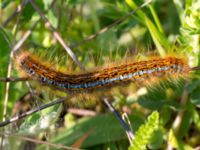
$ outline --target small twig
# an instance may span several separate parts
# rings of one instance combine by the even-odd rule
[[[33,87],[31,85],[27,80],[26,83],[26,84],[28,88],[32,98],[33,98],[34,104],[35,102],[35,107],[39,107],[39,102],[38,97],[36,93],[36,91],[34,91]],[[39,112],[41,115],[43,119],[43,117],[41,113],[39,110]]]
[[[147,1],[140,6],[135,9],[126,15],[118,19],[109,25],[101,29],[101,30],[94,34],[87,37],[83,40],[79,42],[73,44],[71,47],[72,48],[79,46],[85,43],[86,42],[90,41],[90,40],[94,39],[101,34],[106,32],[111,28],[116,25],[120,24],[121,23],[125,20],[131,16],[139,10],[143,8],[148,5],[148,4],[152,2],[152,0],[148,0],[150,1]]]
[[[130,128],[129,127],[123,120],[113,106],[109,103],[107,98],[103,98],[103,100],[106,105],[109,109],[115,116],[118,120],[129,136],[130,137],[132,138],[130,139],[134,139],[134,135]]]
[[[4,104],[3,117],[3,122],[6,118],[7,112],[7,107],[8,99],[10,88],[10,82],[6,82],[6,91],[4,100]],[[13,58],[13,51],[11,51],[10,55],[10,59],[7,72],[7,78],[10,78],[11,76],[12,65],[12,61],[11,61]]]
[[[26,0],[25,3],[23,3],[16,8],[15,10],[8,18],[3,24],[3,27],[6,27],[9,22],[19,13],[20,13],[23,7],[27,2]]]
[[[198,146],[193,149],[195,150],[200,150],[200,146]]]
[[[21,11],[21,5],[19,5],[15,10],[8,18],[3,24],[3,25],[1,26],[6,27],[9,22]]]
[[[50,28],[50,29],[53,33],[53,34],[55,37],[67,52],[76,64],[83,70],[85,70],[85,69],[81,63],[79,61],[76,56],[70,48],[69,48],[60,35],[53,26],[42,12],[35,3],[34,0],[29,0],[29,1],[32,5],[33,8],[37,11],[40,16],[44,21]]]
[[[174,118],[173,127],[175,133],[178,133],[179,131],[180,126],[185,112],[185,110],[180,110],[182,111],[179,111],[175,119]],[[183,107],[186,106],[186,105],[188,101],[188,91],[186,90],[186,86],[189,84],[187,83],[186,82],[185,87],[183,93],[181,97],[181,102],[180,102]]]
[[[95,116],[97,113],[93,111],[89,110],[81,109],[72,108],[68,108],[67,111],[70,113],[81,116]]]
[[[13,78],[9,77],[11,78],[5,78],[1,77],[0,80],[0,82],[18,82],[25,81],[29,81],[32,79],[28,78],[22,78],[24,77],[20,78],[16,78],[12,77]]]
[[[25,34],[20,38],[22,39],[18,41],[17,44],[14,45],[12,49],[12,51],[15,53],[18,49],[19,51],[19,49],[23,44],[28,37],[29,37],[36,26],[39,22],[41,18],[39,18],[32,26],[29,30],[25,32]],[[55,2],[55,0],[53,2],[52,0],[52,4],[51,2],[50,8],[53,7],[53,6]]]
[[[183,117],[185,113],[185,110],[180,110],[182,111],[179,111],[175,119],[174,120],[172,127],[174,131],[175,134],[177,135],[179,131],[181,123],[182,123]],[[188,82],[187,82],[184,87],[184,89],[183,93],[181,97],[181,104],[183,107],[186,106],[186,105],[188,101],[188,90],[187,92],[186,88],[188,84]],[[166,149],[169,150],[173,149],[173,147],[169,142]]]
[[[8,137],[12,137],[22,140],[29,141],[34,143],[47,145],[53,147],[57,149],[61,149],[74,150],[80,150],[82,149],[74,148],[70,147],[59,144],[54,144],[49,142],[43,141],[36,139],[35,139],[28,137],[17,135],[10,134],[6,133],[0,133],[0,135],[7,136]]]
[[[128,117],[127,113],[123,113],[122,115],[122,119],[126,121],[127,122],[129,126],[131,131],[132,131],[132,129],[130,121]],[[127,131],[126,133],[127,135],[130,143],[131,145],[131,143],[133,139],[133,137],[132,139],[128,133]]]
[[[3,116],[3,121],[7,120],[6,119],[7,113],[8,100],[10,91],[10,82],[6,82],[6,91],[4,99]],[[9,61],[9,63],[7,71],[7,78],[10,78],[11,77],[12,65],[12,60],[14,56],[14,51],[12,50],[10,54]],[[11,43],[9,44],[10,48],[14,47],[11,45],[14,45],[16,42],[16,37],[19,24],[20,21],[21,11],[19,11],[19,14],[17,18],[16,27],[14,33],[14,39],[13,43]],[[0,147],[1,149],[3,148],[3,144],[4,136],[2,136],[1,139],[0,143]],[[22,10],[26,4],[27,4],[25,0],[23,0],[20,7],[21,7]],[[4,132],[4,129],[3,130]]]
[[[66,98],[62,98],[51,102],[43,105],[34,109],[31,110],[27,112],[21,114],[8,120],[1,122],[0,123],[0,127],[2,127],[17,121],[27,116],[32,115],[32,114],[42,110],[49,107],[53,106],[57,104],[59,104],[63,102],[70,97],[64,97]]]
[[[8,99],[10,88],[10,82],[7,82],[6,85],[6,91],[4,100],[4,104],[3,117],[3,121],[5,121],[7,113],[7,107]],[[13,48],[10,54],[10,58],[7,72],[7,78],[10,78],[11,76],[12,64],[12,60],[14,56],[14,51]],[[14,40],[13,44],[10,44],[10,49],[16,42],[16,36],[20,20],[21,12],[21,10],[17,18],[16,28],[14,34]],[[21,6],[20,6],[22,10],[24,8],[27,3],[26,0],[23,0]]]
[[[38,19],[29,30],[25,32],[25,33],[17,43],[17,44],[14,45],[12,51],[15,53],[18,49],[19,51],[19,49],[23,44],[26,40],[31,34],[33,30],[36,26],[40,20],[41,19]]]

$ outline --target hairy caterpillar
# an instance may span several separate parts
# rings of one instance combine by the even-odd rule
[[[189,67],[185,60],[183,58],[171,57],[161,58],[157,58],[146,61],[135,62],[131,61],[124,64],[120,64],[109,67],[103,67],[97,70],[90,72],[82,74],[66,74],[52,69],[40,62],[28,52],[20,52],[17,56],[17,61],[16,59],[18,65],[29,77],[34,79],[45,85],[51,86],[51,87],[71,93],[79,93],[87,91],[88,92],[96,90],[103,88],[107,88],[115,86],[123,83],[127,84],[131,82],[145,80],[154,77],[167,77],[173,75],[183,75],[194,69]]]

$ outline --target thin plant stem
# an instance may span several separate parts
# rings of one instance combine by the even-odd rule
[[[126,15],[118,19],[112,23],[105,27],[101,29],[101,30],[94,34],[87,37],[83,40],[79,42],[75,43],[71,46],[72,48],[77,47],[85,43],[86,42],[87,42],[94,39],[101,34],[105,33],[106,32],[110,29],[116,25],[120,24],[121,23],[125,20],[130,17],[139,10],[145,7],[150,3],[153,1],[151,0],[149,0],[147,1],[140,6],[135,9]]]
[[[0,127],[2,127],[17,121],[27,116],[29,116],[37,112],[47,108],[53,106],[57,104],[59,104],[63,102],[70,97],[65,97],[60,99],[59,99],[43,105],[29,111],[21,114],[8,120],[6,120],[0,123]]]
[[[63,39],[53,26],[50,22],[38,7],[35,3],[34,0],[29,0],[29,1],[34,9],[36,10],[42,19],[47,25],[53,33],[53,34],[55,37],[67,52],[76,64],[83,70],[85,70],[84,66],[82,65],[76,56],[70,48],[64,41]]]
[[[109,109],[115,116],[125,130],[131,139],[134,139],[134,135],[130,128],[124,121],[118,113],[113,106],[109,103],[107,98],[102,99],[104,100],[104,102]]]

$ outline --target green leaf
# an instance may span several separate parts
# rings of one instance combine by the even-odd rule
[[[165,49],[169,49],[167,48],[169,47],[166,39],[163,34],[160,33],[152,22],[149,18],[145,17],[145,20],[147,28],[148,28],[150,33],[157,48],[161,56],[164,56],[165,54]]]
[[[139,16],[140,23],[141,21],[148,29],[157,48],[159,53],[161,56],[165,56],[166,50],[169,50],[170,46],[164,33],[159,20],[152,6],[149,6],[151,12],[154,18],[155,22],[155,23],[151,21],[150,17],[148,17],[148,15],[143,11],[139,10],[135,13]],[[137,8],[138,7],[136,3],[134,1],[130,0],[126,0],[126,3],[133,9]]]
[[[193,91],[191,94],[191,99],[190,97],[191,103],[193,103],[195,106],[200,107],[200,94],[199,90],[200,90],[199,88],[197,88],[194,90]],[[198,79],[198,81],[199,81],[199,80]]]
[[[92,117],[88,117],[80,119],[75,125],[68,129],[62,129],[58,131],[57,135],[54,135],[51,141],[53,143],[58,143],[62,145],[69,146],[75,145],[75,143],[79,143],[79,147],[84,148],[86,148],[97,145],[123,139],[127,139],[127,137],[124,130],[121,126],[118,121],[114,116],[113,114],[106,114],[104,115],[100,115]],[[143,121],[142,119],[135,115],[131,115],[129,119],[130,119],[130,122],[134,122],[133,127],[133,129],[135,129],[139,127],[139,126]],[[42,146],[37,149],[44,149],[44,146]]]
[[[56,29],[58,25],[58,20],[56,16],[54,14],[52,10],[51,10],[49,11],[48,12],[48,18],[49,20]]]
[[[25,22],[31,20],[32,16],[33,15],[35,11],[31,4],[29,3],[28,3],[22,12],[21,16],[21,20]]]
[[[31,3],[27,3],[27,4],[23,10],[21,16],[21,18],[20,19],[25,22],[26,22],[30,21],[32,17],[35,12],[37,13],[33,7],[32,7]],[[39,8],[43,13],[44,11],[44,5],[42,1],[40,0],[36,0],[35,2],[37,6],[38,8],[39,6]]]
[[[159,115],[157,111],[154,111],[148,118],[146,123],[139,128],[138,131],[136,131],[135,137],[132,142],[131,147],[130,145],[129,150],[145,150],[147,145],[151,143],[151,139],[155,130],[157,130],[159,125]]]

